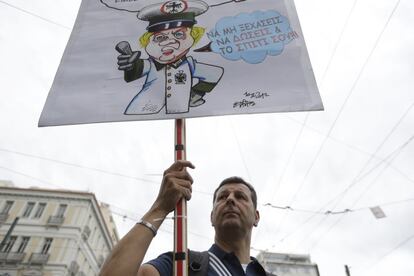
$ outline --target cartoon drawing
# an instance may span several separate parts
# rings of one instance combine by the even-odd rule
[[[137,17],[141,20],[148,22],[147,32],[140,37],[139,41],[149,57],[145,59],[141,58],[141,51],[133,51],[128,41],[120,41],[115,48],[120,54],[118,58],[118,69],[124,71],[124,81],[129,82],[145,77],[145,82],[140,90],[127,107],[124,114],[129,115],[141,115],[158,113],[165,108],[165,114],[187,113],[191,107],[196,107],[205,103],[204,94],[211,92],[219,82],[224,72],[223,68],[218,66],[199,62],[187,54],[192,47],[199,41],[205,32],[204,28],[195,25],[197,16],[206,12],[209,6],[205,2],[197,0],[175,0],[147,5],[139,11]]]

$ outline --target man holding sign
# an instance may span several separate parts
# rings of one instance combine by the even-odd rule
[[[252,229],[258,224],[260,217],[257,208],[257,196],[253,187],[242,179],[238,177],[231,177],[222,181],[214,193],[213,202],[213,208],[211,214],[211,223],[215,230],[215,240],[211,248],[205,252],[189,252],[189,275],[206,276],[232,275],[263,276],[268,275],[258,261],[250,256],[250,248]],[[178,161],[165,171],[158,196],[151,208],[143,217],[116,246],[102,268],[101,275],[133,275],[144,276],[148,275],[161,276],[172,276],[173,257],[171,252],[162,254],[157,258],[145,264],[141,265],[147,250],[158,229],[166,217],[174,208],[181,197],[190,200],[193,180],[186,168],[194,169],[194,165],[188,161]]]

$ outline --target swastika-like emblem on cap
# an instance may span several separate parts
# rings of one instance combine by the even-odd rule
[[[163,13],[170,14],[174,14],[182,12],[186,10],[187,9],[187,5],[186,1],[178,0],[172,0],[174,1],[169,1],[163,4],[161,8],[161,12]]]

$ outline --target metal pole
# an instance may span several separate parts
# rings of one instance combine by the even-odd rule
[[[174,276],[188,276],[188,265],[187,242],[187,203],[185,199],[181,199],[177,204],[175,209],[174,222],[174,239],[173,270]],[[186,146],[185,123],[185,119],[175,119],[175,160],[186,160]]]
[[[345,271],[347,276],[350,276],[350,271],[348,265],[345,265]]]
[[[2,252],[4,246],[8,240],[12,233],[15,226],[16,226],[19,219],[19,217],[16,217],[10,227],[2,241],[1,240],[0,247],[0,252]]]

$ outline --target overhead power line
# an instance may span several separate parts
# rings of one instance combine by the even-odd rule
[[[0,4],[1,3],[17,10],[26,14],[37,18],[46,22],[60,27],[69,30],[73,29],[69,27],[61,24],[52,20],[46,18],[35,13],[31,12],[19,7],[13,5],[4,1],[0,0]]]
[[[364,193],[368,191],[368,190],[372,185],[376,183],[376,182],[382,174],[388,167],[388,163],[387,162],[383,168],[371,182],[358,198],[351,204],[351,208],[353,208],[359,201],[362,197]],[[320,238],[315,241],[310,248],[310,249],[314,249],[324,237],[326,237],[329,232],[344,218],[345,214],[344,214],[336,220],[320,237]],[[406,147],[414,138],[413,134],[407,141],[394,151],[393,152],[390,156],[392,156],[390,163],[401,153],[402,149]],[[348,189],[352,186],[352,182],[344,191],[342,195],[338,200],[332,209],[336,208],[336,207],[343,198]],[[314,232],[322,223],[324,219],[318,223],[310,233]],[[303,240],[307,239],[308,235],[303,239]]]
[[[385,31],[395,12],[398,7],[401,0],[398,0],[395,5],[390,14],[379,35],[376,40],[372,49],[371,50],[364,63],[348,93],[335,118],[334,121],[328,131],[328,136],[331,134],[336,124],[347,104],[362,76],[373,54],[377,48]],[[327,138],[325,138],[322,143],[317,152],[310,166],[306,172],[303,178],[301,183],[295,193],[289,205],[291,205],[295,201],[297,196],[301,191],[308,176],[313,168],[321,153],[327,141]]]
[[[313,168],[319,157],[326,143],[328,138],[332,132],[345,107],[348,102],[361,78],[364,71],[366,67],[377,47],[384,33],[400,2],[400,0],[397,1],[395,5],[386,22],[381,31],[364,63],[348,93],[335,118],[316,154],[305,174],[300,184],[289,203],[291,206],[296,200],[296,198],[302,189],[307,178]],[[310,219],[305,221],[308,222]]]
[[[231,120],[231,118],[229,118],[229,121],[231,128],[233,132],[234,138],[236,141],[238,148],[239,153],[243,163],[245,171],[246,171],[248,177],[248,181],[250,181],[251,183],[252,180],[249,169],[248,168],[247,163],[244,156],[240,143],[240,142],[237,135],[233,124]]]
[[[127,219],[132,221],[136,223],[139,219],[138,217],[136,218],[132,217],[128,215],[113,211],[112,209],[111,211],[113,214],[118,216],[124,219]],[[207,240],[212,240],[208,237],[203,235],[190,231],[187,232],[190,233],[190,234]],[[169,230],[166,230],[165,227],[160,227],[159,230],[168,234],[173,234],[173,232]]]
[[[375,184],[384,171],[388,168],[388,164],[386,164],[373,180],[367,186],[364,190],[351,205],[351,209],[352,208],[356,205],[369,189],[370,188]],[[329,232],[337,225],[338,225],[341,220],[345,217],[345,214],[344,214],[336,220],[320,237],[320,238],[316,240],[310,248],[310,249],[314,249],[324,237],[326,237]],[[397,157],[400,152],[401,154],[401,150],[399,150],[393,157],[391,161],[389,162],[391,162]],[[410,142],[414,139],[413,135],[409,141]],[[404,145],[408,145],[407,141]],[[337,206],[337,205],[338,204],[334,205]]]
[[[414,102],[408,108],[393,126],[389,132],[382,141],[377,147],[374,153],[374,155],[369,158],[362,168],[355,177],[351,183],[344,191],[341,197],[337,201],[334,208],[341,202],[345,195],[358,181],[358,179],[362,174],[371,162],[373,160],[373,156],[376,155],[382,148],[406,117],[414,106]],[[392,158],[385,165],[382,169],[377,175],[352,204],[351,208],[353,208],[365,194],[371,186],[373,186],[382,174],[389,166],[393,161],[401,152],[403,148],[404,148],[413,140],[414,136],[411,136],[405,143],[395,150]],[[341,216],[326,232],[325,234],[321,236],[321,239],[335,227],[341,220],[345,216]],[[318,244],[316,243],[310,248],[313,248]]]
[[[40,156],[16,151],[0,148],[0,151],[19,155],[46,161],[74,167],[79,168],[85,169],[97,172],[120,177],[137,180],[145,182],[154,183],[159,184],[159,182],[146,179],[114,172],[109,171],[97,168],[81,165],[60,160]]]
[[[292,158],[296,151],[297,146],[303,133],[303,131],[306,125],[310,115],[310,112],[307,112],[306,116],[302,124],[301,123],[301,128],[297,136],[293,147],[287,160],[280,176],[277,183],[271,198],[274,202],[276,195],[280,188],[281,184],[283,180],[288,167],[289,167]],[[354,11],[356,4],[358,0],[354,0],[352,7],[343,26],[338,39],[335,44],[334,49],[330,57],[326,68],[323,74],[321,84],[320,86],[322,87],[324,83],[326,75],[332,63],[334,56],[336,55],[337,49],[341,41],[349,22],[349,20]],[[286,218],[286,212],[278,224],[278,229],[277,227],[276,236],[279,231],[281,226],[284,222]],[[329,134],[325,136],[326,140],[328,136],[329,138]]]
[[[387,257],[397,250],[398,249],[402,247],[414,239],[414,234],[405,239],[399,243],[394,247],[390,250],[376,259],[370,266],[364,269],[365,273],[366,272],[370,270],[381,262]]]
[[[401,152],[408,144],[414,140],[414,135],[412,135],[408,140],[387,156],[384,160],[377,164],[373,167],[367,172],[358,179],[357,179],[355,183],[351,183],[351,185],[355,185],[357,183],[362,180],[376,169],[382,164],[387,162],[386,160],[390,159],[397,153]],[[304,228],[302,227],[307,224],[314,218],[319,214],[314,212],[314,213],[296,226],[295,225],[295,230],[292,231],[287,234],[282,238],[278,241],[282,241],[286,239]],[[320,208],[315,212],[321,212],[330,205],[338,200],[338,198],[341,198],[344,193],[349,189],[348,185],[344,190],[339,193]],[[325,219],[327,218],[322,218]]]
[[[337,138],[333,136],[324,134],[323,132],[308,125],[305,125],[304,123],[297,120],[288,116],[284,116],[294,122],[305,127],[305,128],[314,132],[324,137],[326,137],[332,141],[339,144],[343,145],[352,150],[371,157],[379,161],[384,161],[384,159],[354,145],[348,143]],[[392,169],[401,176],[414,184],[414,180],[412,179],[405,173],[398,168],[392,165],[390,165],[391,170]]]
[[[22,152],[15,151],[2,148],[0,148],[0,151],[10,153],[27,157],[46,161],[64,165],[93,171],[105,174],[110,175],[121,177],[155,184],[160,184],[160,182],[147,179],[114,172],[109,171],[97,168],[86,166],[55,159],[39,156]],[[45,183],[49,185],[54,185],[43,180],[20,172],[15,171],[11,169],[4,167],[0,167],[5,170],[30,178],[37,181]],[[193,192],[206,195],[212,195],[212,193],[206,192],[201,191],[193,189]]]
[[[295,208],[288,206],[280,206],[274,205],[269,203],[263,204],[263,206],[281,210],[285,210],[294,212],[309,213],[323,215],[327,216],[334,215],[344,214],[346,213],[363,211],[372,208],[372,206],[380,206],[380,207],[396,205],[414,201],[414,198],[409,198],[405,199],[396,201],[392,201],[379,204],[372,204],[371,206],[361,207],[353,209],[351,208],[347,208],[341,211],[328,210],[326,211],[319,211],[303,209],[299,208]]]
[[[126,214],[127,210],[121,208],[116,206],[115,205],[108,202],[104,202],[107,204],[111,207],[111,213],[112,213],[121,217],[124,218],[137,222],[138,221],[140,216],[137,213],[136,218],[132,217],[131,216]],[[31,176],[27,174],[23,173],[1,166],[0,165],[0,169],[1,169],[32,179],[44,184],[52,186],[59,189],[67,190],[67,189],[63,187],[44,180]],[[198,236],[205,239],[211,239],[207,237],[193,232],[188,231],[193,235]],[[113,208],[119,209],[120,210],[124,212],[118,212],[113,210]],[[172,232],[167,230],[160,230],[171,234],[172,234]]]
[[[11,173],[26,177],[27,178],[37,181],[37,182],[45,184],[49,186],[49,185],[60,189],[64,189],[64,188],[47,181],[44,180],[21,172],[9,168],[3,167],[5,166],[0,166],[0,169],[2,169],[6,171],[11,172]]]
[[[365,194],[371,186],[373,186],[382,174],[389,166],[397,156],[401,153],[403,148],[405,148],[414,138],[414,134],[404,143],[393,152],[393,157],[385,165],[382,169],[377,175],[374,179],[364,190],[353,203],[350,208],[353,208]],[[409,107],[398,120],[393,126],[389,132],[382,141],[377,147],[374,153],[375,156],[382,148],[406,117],[414,106],[413,102]],[[359,178],[371,162],[373,160],[373,156],[371,156],[364,165],[359,171],[353,180],[350,185],[348,185],[342,194],[335,204],[334,209],[340,203],[345,196],[348,191],[357,183]],[[337,220],[335,221],[321,237],[321,238],[317,240],[311,248],[311,249],[315,247],[323,237],[326,237],[329,232],[341,221],[344,216],[342,216]],[[321,224],[320,222],[316,227],[317,229]]]
[[[355,9],[358,0],[354,0],[353,4],[348,14],[345,22],[343,26],[342,27],[339,37],[335,44],[334,49],[328,61],[327,67],[326,67],[324,72],[322,76],[322,83],[324,83],[325,78],[331,66],[333,60],[336,54],[338,47],[339,46],[341,42],[345,31],[349,23],[351,17]]]

